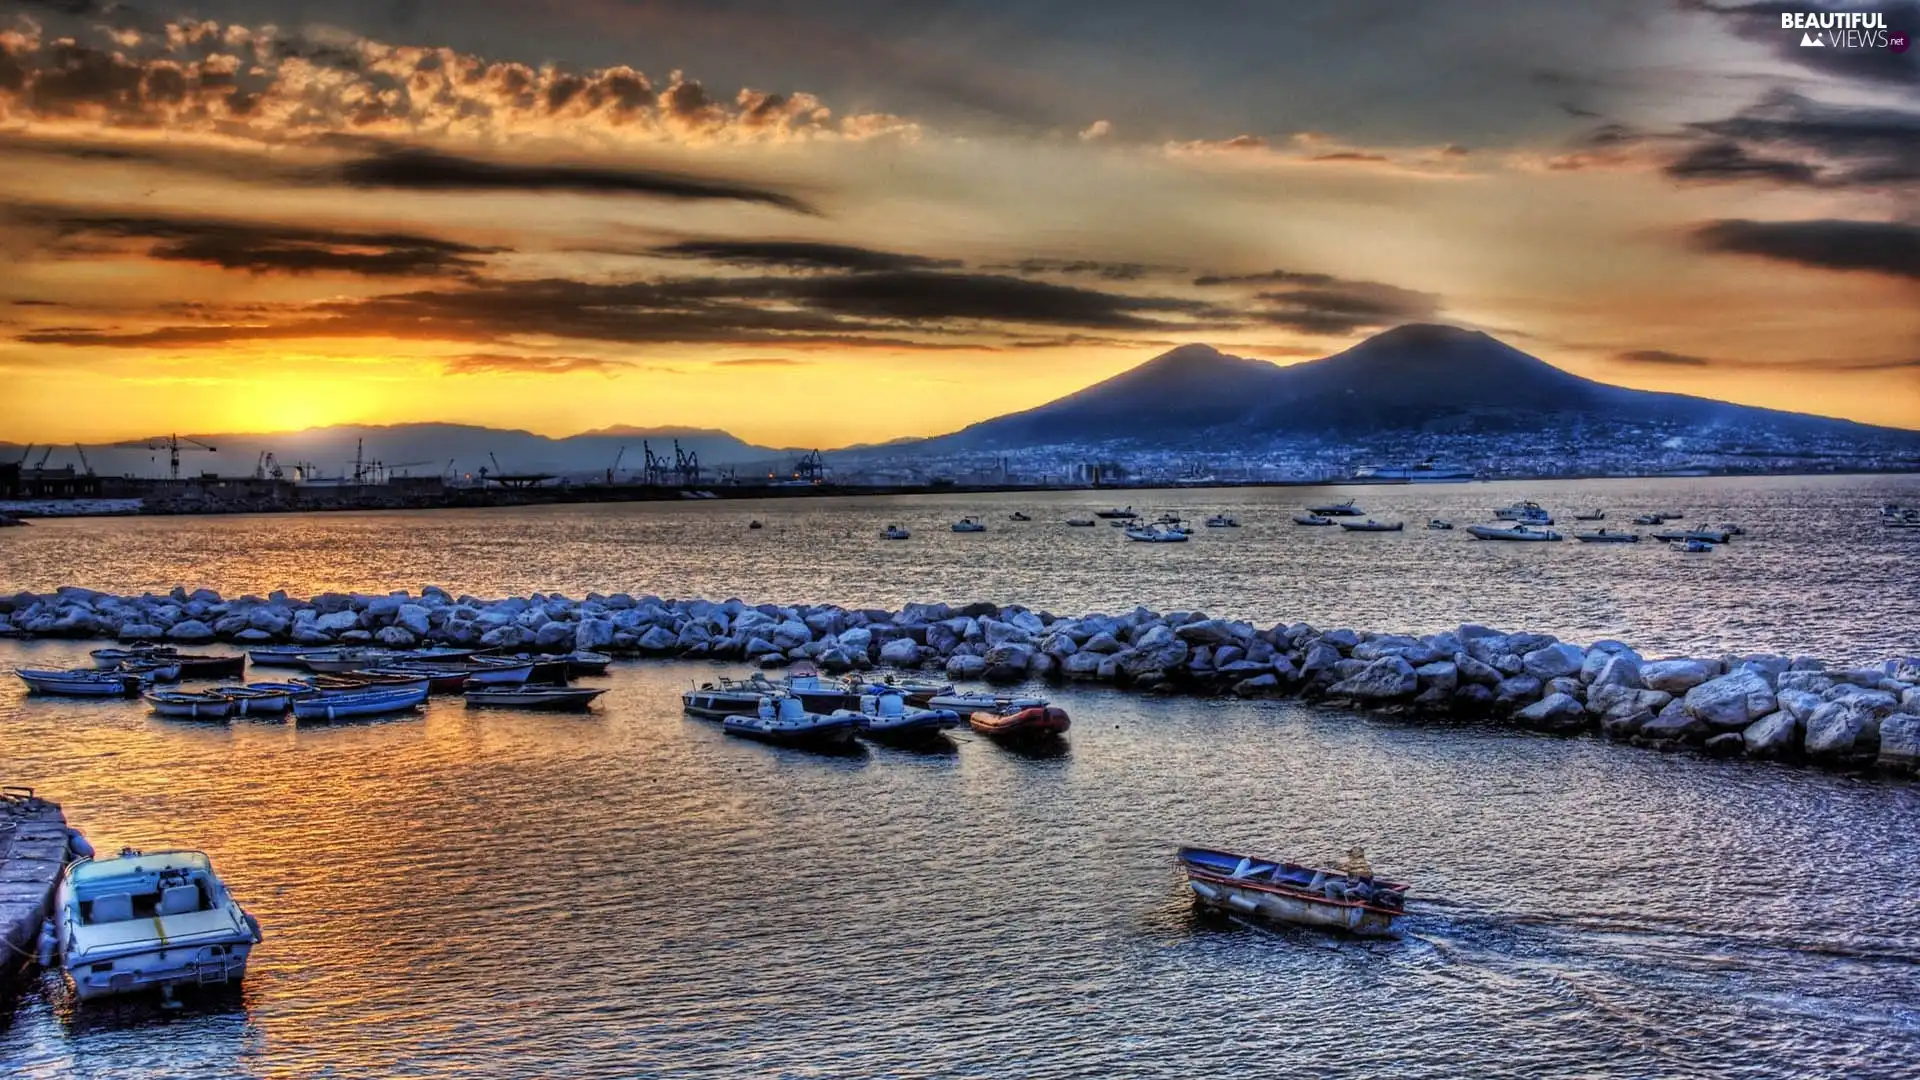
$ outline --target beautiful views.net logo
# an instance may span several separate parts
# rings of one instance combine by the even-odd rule
[[[1828,47],[1852,49],[1881,48],[1904,53],[1912,41],[1906,30],[1892,30],[1888,26],[1883,12],[1824,12],[1785,12],[1781,14],[1781,29],[1802,31],[1801,47]]]

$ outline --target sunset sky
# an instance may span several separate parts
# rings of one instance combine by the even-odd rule
[[[455,420],[561,435],[612,424],[716,426],[765,445],[833,445],[935,433],[1047,401],[1191,340],[1280,363],[1325,355],[1399,322],[1440,321],[1481,329],[1569,370],[1606,381],[1920,429],[1920,50],[1803,48],[1774,5],[1640,0],[1587,5],[1491,0],[1426,3],[844,2],[553,0],[123,3],[0,0],[0,440],[97,441],[167,432],[277,431],[332,423]],[[1896,31],[1920,31],[1920,1],[1870,5]]]

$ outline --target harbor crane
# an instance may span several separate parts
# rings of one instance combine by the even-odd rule
[[[687,487],[693,487],[699,484],[701,470],[696,451],[682,451],[677,439],[674,442],[675,463],[674,470],[680,484]]]
[[[825,469],[819,449],[816,449],[798,460],[794,466],[793,475],[794,479],[815,484],[823,483]]]
[[[644,463],[643,468],[643,482],[650,486],[665,486],[669,484],[671,469],[664,459],[652,451],[648,442],[643,440]]]
[[[37,469],[45,469],[52,453],[54,449],[53,445],[48,445],[43,452],[39,460],[34,467]]]
[[[87,459],[81,444],[75,443],[74,448],[81,464],[85,475],[90,476],[95,475],[92,467]]]
[[[23,467],[30,456],[35,444],[27,444],[23,449],[17,464]]]
[[[146,440],[135,440],[113,445],[126,448],[141,448],[153,450],[165,449],[169,451],[169,479],[177,481],[179,477],[180,454],[182,450],[199,450],[213,452],[218,449],[214,446],[191,438],[171,434],[164,437],[157,436]]]
[[[623,458],[626,447],[623,445],[619,447],[612,465],[608,469],[606,475],[606,483],[610,485],[614,483],[614,478]]]

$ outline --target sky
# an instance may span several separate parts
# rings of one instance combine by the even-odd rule
[[[230,2],[0,1],[0,440],[42,443],[443,419],[562,435],[615,424],[715,426],[760,444],[837,446],[940,433],[1059,397],[1192,340],[1281,364],[1327,355],[1402,322],[1443,322],[1482,330],[1572,372],[1619,384],[1920,429],[1920,51],[1881,47],[1920,28],[1920,1],[1820,6],[1637,0],[1585,5],[1496,0],[1145,3],[1140,0],[841,2],[566,0]],[[1781,11],[1878,14],[1886,34],[1812,49]]]

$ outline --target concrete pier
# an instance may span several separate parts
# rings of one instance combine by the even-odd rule
[[[41,926],[49,910],[54,888],[68,860],[69,842],[66,821],[59,805],[33,796],[30,789],[8,787],[0,796],[0,989],[8,988],[36,953]]]

